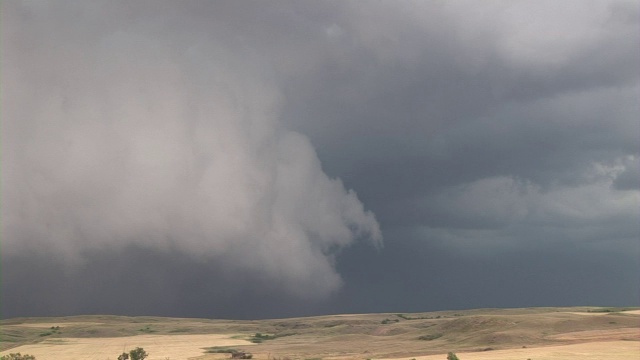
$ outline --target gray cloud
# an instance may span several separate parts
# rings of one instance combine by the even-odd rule
[[[2,312],[4,317],[21,316],[61,316],[71,314],[119,314],[135,316],[164,314],[183,317],[240,318],[245,319],[284,316],[301,316],[318,310],[324,298],[301,299],[292,295],[285,281],[274,281],[269,274],[240,269],[234,265],[235,258],[222,259],[211,257],[198,261],[192,255],[181,252],[179,247],[160,249],[156,246],[144,246],[130,244],[118,249],[87,250],[82,254],[91,261],[84,262],[71,272],[61,259],[46,253],[24,253],[3,259],[3,270],[8,269],[21,275],[4,274],[3,287],[11,290],[11,294],[3,294]]]
[[[382,218],[405,223],[417,215],[413,211],[417,197],[428,197],[444,189],[498,177],[509,177],[516,181],[532,182],[546,190],[560,191],[598,181],[593,168],[614,166],[630,156],[637,157],[637,99],[640,95],[638,65],[640,54],[631,44],[638,39],[636,18],[619,15],[627,3],[599,3],[577,12],[571,7],[523,2],[506,7],[492,2],[479,10],[455,3],[449,6],[423,5],[429,9],[410,15],[393,11],[378,25],[379,31],[397,36],[400,40],[375,47],[346,51],[354,60],[323,68],[308,76],[319,79],[306,94],[299,86],[286,97],[295,99],[284,109],[293,126],[310,135],[330,173],[340,174],[349,184],[357,184],[360,193]],[[417,16],[439,19],[432,21],[407,21]],[[537,15],[524,24],[518,20],[532,14]],[[346,94],[357,94],[353,101],[345,101]],[[411,43],[411,50],[400,48]],[[396,27],[410,30],[394,32]]]
[[[2,102],[3,130],[3,287],[27,297],[42,288],[38,272],[50,270],[46,282],[76,286],[45,304],[3,299],[3,312],[15,315],[46,308],[50,313],[147,311],[166,314],[247,317],[298,315],[323,312],[424,310],[449,307],[567,305],[578,303],[637,304],[638,249],[640,198],[638,175],[638,129],[640,86],[640,17],[636,1],[562,2],[424,2],[276,2],[193,1],[185,2],[75,2],[3,3]],[[149,294],[173,294],[153,303],[104,301],[82,290],[88,286],[105,297],[120,288],[135,290],[141,283]],[[385,247],[378,251],[356,241],[365,237],[380,245],[380,227],[385,230]],[[598,295],[580,276],[597,277]],[[38,257],[42,267],[31,269],[28,256]],[[546,280],[564,272],[554,283]]]
[[[204,42],[205,33],[188,40],[188,31],[202,31],[203,18],[188,26],[180,35],[161,36],[163,31],[171,31],[172,22],[185,19],[163,13],[160,19],[124,5],[112,10],[112,4],[59,6],[55,5],[11,3],[6,7],[7,29],[3,66],[4,105],[4,161],[3,184],[7,190],[4,195],[4,253],[8,256],[42,248],[70,263],[88,261],[83,252],[137,245],[163,249],[174,247],[194,258],[229,258],[227,266],[284,284],[282,290],[300,298],[323,297],[337,290],[342,283],[334,268],[335,253],[361,238],[370,238],[377,246],[382,241],[379,226],[372,213],[365,210],[354,192],[346,190],[340,180],[326,177],[313,148],[305,136],[281,127],[278,120],[279,92],[250,50],[241,43],[227,44],[216,35]],[[214,13],[212,30],[233,31],[220,14]],[[68,20],[75,10],[81,14],[78,22]]]
[[[623,170],[618,174],[613,182],[614,188],[618,190],[640,190],[640,158],[636,157],[632,157],[623,162]]]

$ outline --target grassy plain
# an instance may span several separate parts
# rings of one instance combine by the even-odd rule
[[[229,349],[252,352],[254,359],[302,360],[389,359],[445,360],[447,351],[456,352],[461,360],[516,359],[526,360],[595,359],[620,360],[640,357],[640,310],[586,307],[562,308],[486,309],[403,314],[362,314],[251,321],[107,316],[81,316],[50,318],[15,318],[0,321],[0,355],[16,352],[33,354],[40,360],[96,360],[115,359],[118,354],[140,346],[150,354],[148,360],[225,359],[231,356],[227,353],[205,353],[206,349],[214,351]]]

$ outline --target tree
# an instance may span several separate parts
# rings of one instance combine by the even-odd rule
[[[459,360],[459,359],[455,353],[451,352],[449,352],[447,356],[447,360]]]
[[[119,355],[117,359],[120,360],[128,360],[129,358],[129,354],[125,352],[124,352],[120,355]]]
[[[130,358],[132,360],[144,360],[148,355],[148,354],[143,348],[139,347],[135,348],[137,349],[132,350],[129,352]]]

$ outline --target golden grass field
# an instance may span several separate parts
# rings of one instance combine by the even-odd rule
[[[207,348],[218,347],[250,352],[258,359],[296,360],[387,359],[445,360],[448,351],[455,352],[461,360],[528,360],[593,360],[598,359],[617,360],[640,359],[640,310],[586,307],[565,308],[488,309],[406,314],[378,314],[340,315],[253,321],[106,316],[81,316],[50,318],[25,318],[5,319],[0,322],[0,355],[18,352],[35,355],[38,360],[115,360],[119,354],[141,346],[149,353],[148,360],[217,359],[231,358],[229,353],[205,353]],[[267,335],[257,344],[255,333]]]

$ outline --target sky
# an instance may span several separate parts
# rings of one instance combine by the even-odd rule
[[[252,319],[346,313],[411,312],[476,308],[552,306],[640,306],[640,1],[519,1],[199,1],[6,1],[1,2],[1,194],[2,220],[0,309],[3,317],[103,314]]]

